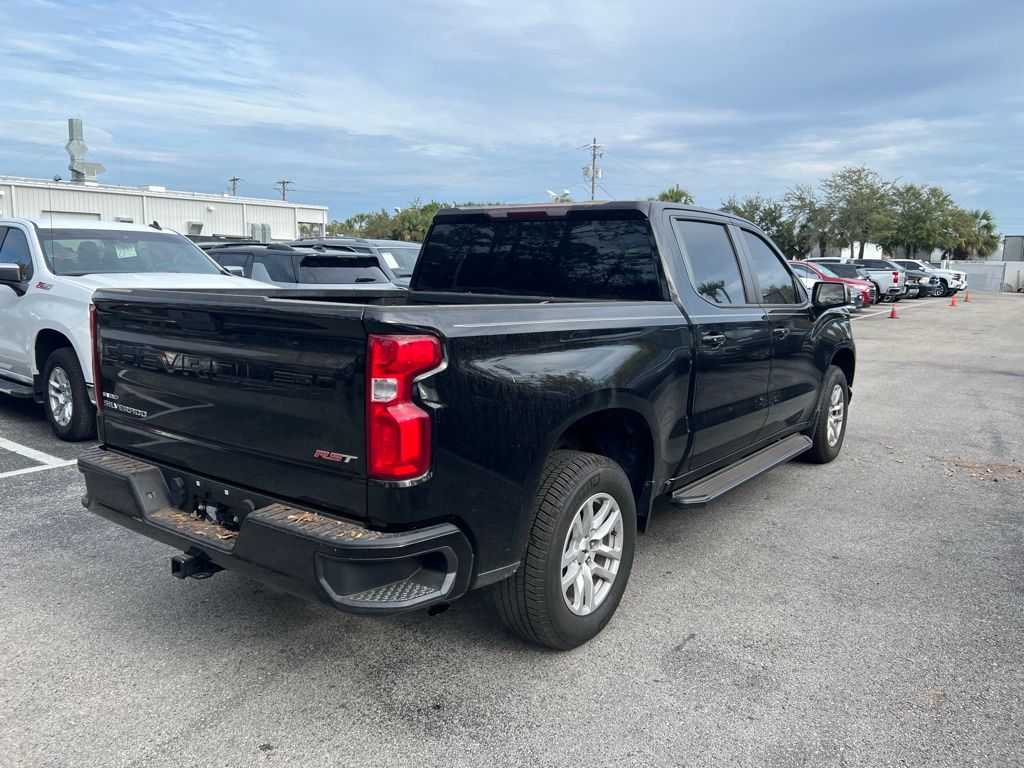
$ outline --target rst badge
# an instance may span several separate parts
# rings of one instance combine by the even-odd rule
[[[335,462],[347,464],[357,459],[357,457],[349,455],[317,449],[314,453],[314,458]]]

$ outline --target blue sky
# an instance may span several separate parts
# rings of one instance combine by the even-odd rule
[[[605,145],[603,194],[619,199],[644,197],[676,182],[690,189],[701,204],[717,207],[730,193],[779,195],[793,183],[808,183],[846,164],[866,164],[891,177],[943,185],[965,206],[992,208],[1004,232],[1024,232],[1024,53],[1024,3],[885,0],[696,3],[670,2],[415,0],[405,2],[216,0],[141,3],[106,0],[5,0],[0,6],[0,174],[66,177],[66,117],[83,117],[91,159],[106,164],[105,182],[222,192],[232,174],[244,178],[238,193],[269,198],[279,177],[295,182],[291,199],[328,204],[334,218],[377,207],[405,206],[413,199],[536,201],[566,187],[582,199],[584,146],[594,135]]]

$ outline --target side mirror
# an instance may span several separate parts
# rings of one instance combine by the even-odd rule
[[[21,267],[17,264],[6,264],[0,264],[0,282],[11,283],[21,283],[23,279]]]
[[[223,267],[227,272],[235,276],[240,277],[245,277],[244,271],[244,267],[240,266],[227,266]]]
[[[846,285],[843,283],[832,283],[819,281],[815,283],[812,293],[812,303],[815,307],[824,308],[840,307],[845,305],[847,298]]]

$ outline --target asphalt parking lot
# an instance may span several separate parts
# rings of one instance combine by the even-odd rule
[[[824,467],[794,463],[775,469],[706,509],[683,512],[664,507],[640,547],[624,603],[603,635],[569,654],[537,650],[505,635],[483,594],[473,593],[439,617],[354,618],[281,594],[229,572],[199,583],[169,576],[170,549],[87,514],[78,503],[84,487],[72,461],[87,445],[64,444],[51,436],[38,405],[0,398],[0,686],[0,765],[149,766],[224,765],[462,766],[493,765],[1010,766],[1024,763],[1024,296],[977,295],[954,310],[942,299],[900,302],[900,320],[864,311],[854,322],[859,361],[846,445],[838,461]]]

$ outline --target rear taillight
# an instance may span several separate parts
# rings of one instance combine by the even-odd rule
[[[90,304],[89,311],[90,332],[92,352],[92,366],[93,370],[92,374],[96,404],[97,409],[102,410],[103,400],[101,385],[101,377],[99,340],[95,306]]]
[[[893,271],[892,274],[894,281],[894,283],[898,284],[899,282],[899,272],[897,271]]]
[[[369,476],[380,480],[407,480],[424,475],[430,467],[431,433],[430,416],[413,401],[414,382],[416,378],[439,367],[443,359],[439,338],[425,335],[370,335],[368,339],[367,382],[367,448]]]

